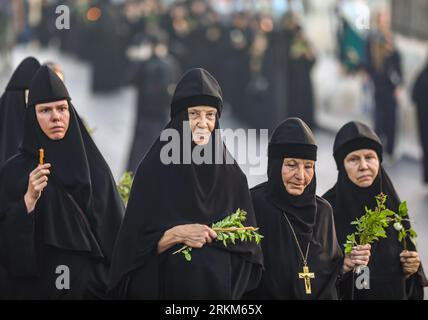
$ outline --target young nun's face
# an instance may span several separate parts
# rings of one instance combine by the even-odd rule
[[[216,121],[217,109],[213,107],[203,106],[196,106],[188,108],[188,116],[191,129],[192,133],[192,138],[194,142],[198,145],[204,145],[208,143],[210,136],[214,129]]]
[[[303,193],[305,189],[310,183],[314,175],[314,167],[315,161],[313,160],[302,159],[292,158],[284,158],[283,162],[282,171],[282,178],[284,185],[286,189],[289,194],[295,196],[299,196]]]
[[[59,140],[63,139],[68,129],[70,116],[68,101],[66,100],[52,102],[39,104],[35,105],[36,116],[41,129],[51,140]]]
[[[378,174],[379,170],[379,159],[376,152],[371,149],[361,149],[352,152],[347,155],[344,160],[344,166],[348,176],[351,181],[358,186],[362,188],[370,187],[373,183]]]

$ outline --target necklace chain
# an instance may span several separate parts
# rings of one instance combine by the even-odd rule
[[[306,265],[307,267],[307,262],[308,254],[310,246],[311,240],[309,240],[306,251],[306,253],[304,256],[300,245],[293,227],[284,211],[283,214],[287,221],[290,227],[295,239],[297,245],[303,261],[305,267]]]

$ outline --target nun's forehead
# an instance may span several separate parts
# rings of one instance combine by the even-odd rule
[[[303,158],[291,157],[284,157],[283,160],[283,162],[289,162],[294,161],[299,162],[310,163],[314,163],[317,161],[315,160]]]
[[[188,111],[200,111],[213,112],[217,112],[217,109],[215,107],[203,105],[199,105],[201,106],[196,106],[188,107]]]
[[[349,151],[346,155],[347,157],[353,154],[365,154],[372,153],[377,155],[377,151],[372,148],[368,147],[367,148],[363,148],[352,150]]]
[[[52,107],[64,105],[69,106],[68,101],[69,100],[64,99],[63,100],[59,100],[48,102],[40,103],[35,105],[36,109],[38,107]]]

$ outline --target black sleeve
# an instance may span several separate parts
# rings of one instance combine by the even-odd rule
[[[340,271],[336,282],[337,295],[339,300],[350,300],[351,298],[353,287],[354,279],[353,275],[353,271],[352,270],[348,272],[343,274]],[[343,257],[342,262],[344,259]]]
[[[424,287],[428,287],[428,281],[426,278],[423,268],[422,264],[421,264],[417,272],[409,277],[406,281],[406,290],[407,298],[410,300],[423,300],[424,298]]]
[[[13,276],[29,276],[37,273],[37,265],[35,245],[35,228],[34,213],[27,213],[27,209],[23,198],[4,213],[3,219],[1,227],[3,231],[6,263],[5,264],[9,274]]]

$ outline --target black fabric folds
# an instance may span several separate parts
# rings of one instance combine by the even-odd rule
[[[24,128],[24,121],[26,105],[25,96],[25,91],[29,89],[31,80],[41,65],[34,57],[28,57],[21,62],[14,72],[3,94],[0,99],[0,167],[11,157],[17,153],[22,140]]]

